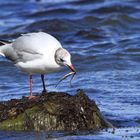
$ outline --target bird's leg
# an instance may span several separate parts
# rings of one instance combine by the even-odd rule
[[[41,78],[43,86],[43,90],[42,93],[47,93],[47,92],[44,79],[44,75],[42,74],[41,73]]]
[[[32,95],[32,81],[33,83],[32,79],[32,75],[29,75],[30,83],[30,96],[27,98],[31,99],[35,97],[35,96]]]

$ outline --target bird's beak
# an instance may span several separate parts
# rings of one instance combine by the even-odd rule
[[[72,72],[76,73],[76,71],[74,67],[72,66],[74,65],[67,65]]]

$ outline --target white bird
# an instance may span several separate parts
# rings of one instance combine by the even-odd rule
[[[43,86],[43,92],[47,92],[46,89],[44,79],[44,74],[54,72],[59,70],[63,67],[61,66],[65,66],[69,67],[72,72],[75,73],[75,70],[71,62],[71,56],[69,52],[61,46],[60,42],[54,37],[49,34],[42,32],[38,32],[36,33],[32,33],[24,34],[16,39],[15,41],[9,43],[2,41],[1,42],[2,46],[0,46],[0,55],[1,55],[12,61],[17,68],[22,71],[29,74],[30,82],[30,94],[29,99],[31,99],[35,96],[32,95],[32,75],[36,73],[36,74],[40,74]]]

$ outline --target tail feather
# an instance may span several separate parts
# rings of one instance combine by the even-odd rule
[[[12,42],[8,40],[9,41],[5,40],[2,40],[1,38],[0,42],[0,46],[12,43]]]
[[[7,45],[13,43],[10,41],[4,40],[0,40],[0,55],[4,56],[5,57],[4,51],[3,53],[4,47],[5,49]]]

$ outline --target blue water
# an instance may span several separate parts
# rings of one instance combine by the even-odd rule
[[[76,140],[80,139],[85,140],[89,140],[93,139],[100,140],[105,140],[132,139],[136,140],[140,139],[140,60],[140,0],[59,0],[36,0],[0,0],[0,39],[13,40],[23,33],[41,31],[47,32],[53,35],[61,42],[63,47],[70,51],[72,55],[72,61],[77,70],[77,75],[74,80],[72,89],[69,85],[69,79],[65,80],[56,88],[55,87],[59,79],[68,72],[67,68],[60,72],[46,75],[45,79],[48,91],[65,91],[75,95],[76,90],[80,88],[84,89],[86,93],[90,98],[95,100],[103,114],[117,128],[115,135],[109,132],[103,131],[96,133],[88,132],[80,133],[76,135],[64,132],[53,132],[50,134],[47,132],[41,132],[37,134],[34,132],[10,132],[0,131],[0,139],[5,140],[31,139],[41,139]],[[29,95],[29,82],[28,75],[22,73],[15,68],[11,62],[0,56],[0,100],[8,100],[12,98],[19,98]],[[34,78],[33,89],[34,93],[40,93],[42,89],[41,81],[39,76],[35,74]]]

